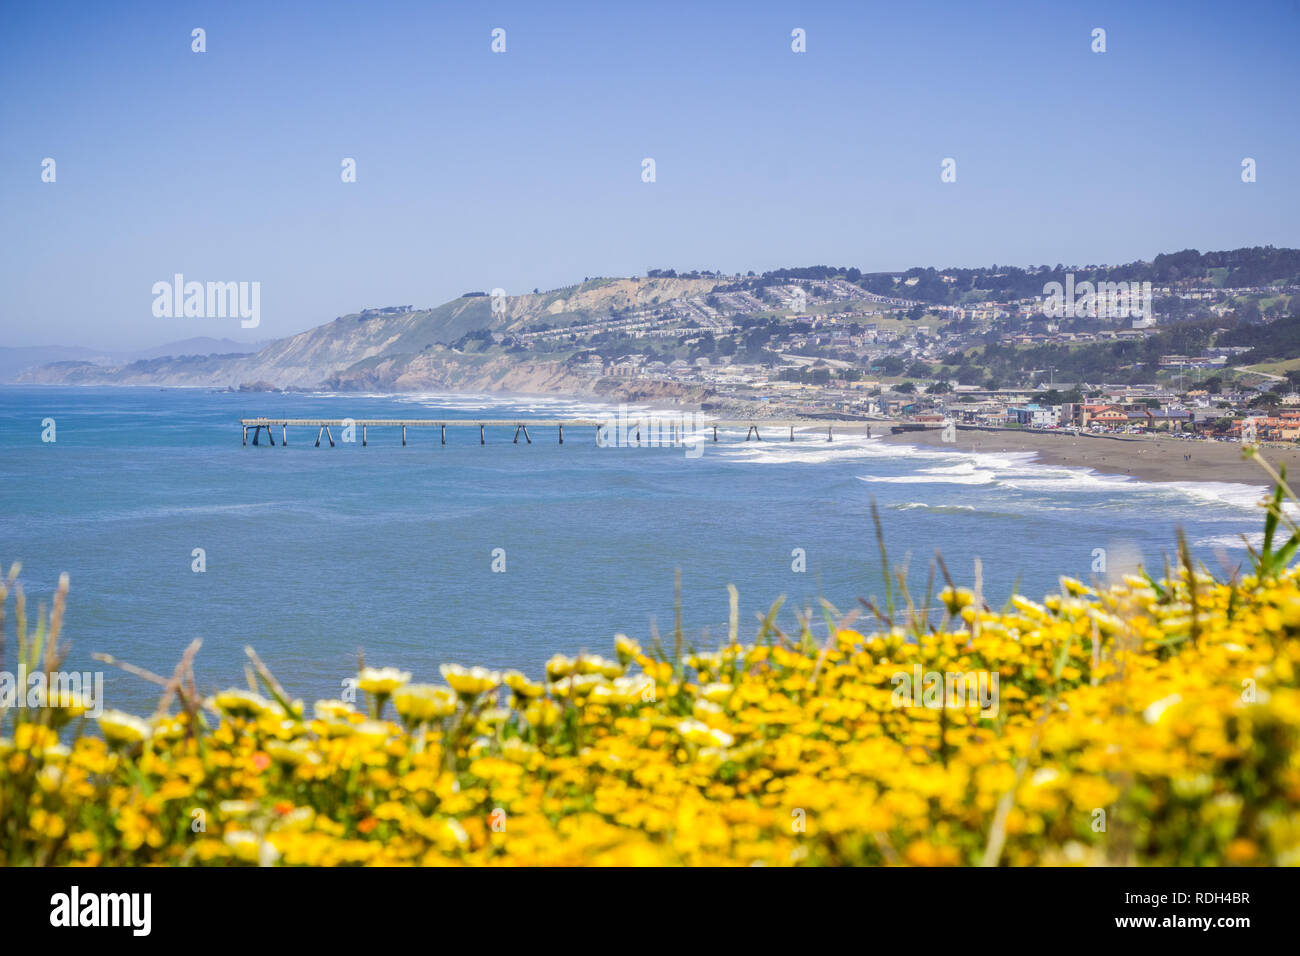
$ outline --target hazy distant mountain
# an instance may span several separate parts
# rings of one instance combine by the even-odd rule
[[[119,364],[127,357],[122,353],[114,353],[79,347],[38,346],[34,347],[0,347],[0,382],[14,382],[22,372],[52,363],[71,362],[83,363],[99,366],[109,366]]]
[[[266,342],[242,343],[229,339],[198,336],[138,351],[111,351],[77,347],[50,346],[20,347],[0,347],[0,384],[18,381],[45,381],[57,379],[59,375],[82,376],[90,380],[99,374],[111,375],[113,370],[132,362],[171,356],[196,356],[248,354],[265,347]],[[23,373],[52,365],[57,367],[49,373],[32,378],[23,379]],[[86,366],[80,373],[73,373],[72,368]]]

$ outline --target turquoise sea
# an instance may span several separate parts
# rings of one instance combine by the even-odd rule
[[[907,564],[912,589],[922,596],[936,549],[958,582],[969,586],[979,556],[989,603],[1001,603],[1015,586],[1035,597],[1053,589],[1061,573],[1089,580],[1098,548],[1113,565],[1140,555],[1158,566],[1182,525],[1198,556],[1214,569],[1246,556],[1239,534],[1259,529],[1258,489],[1242,485],[1156,484],[1030,464],[1024,456],[921,451],[842,434],[745,443],[743,428],[691,459],[681,447],[598,448],[592,428],[568,431],[561,447],[552,428],[532,428],[533,444],[512,443],[513,429],[490,430],[482,447],[476,429],[451,429],[444,448],[436,430],[412,430],[403,449],[397,429],[370,429],[369,442],[313,448],[316,429],[290,429],[288,446],[241,445],[240,417],[419,418],[601,417],[611,410],[571,400],[468,395],[240,394],[181,389],[37,388],[0,386],[0,562],[20,561],[29,602],[48,600],[62,571],[72,578],[65,633],[73,648],[64,669],[102,670],[89,656],[98,650],[167,675],[192,637],[204,638],[196,672],[205,691],[243,682],[243,647],[251,643],[297,697],[336,696],[362,650],[369,665],[397,665],[436,682],[439,662],[518,667],[535,676],[553,653],[609,652],[619,631],[647,642],[653,628],[672,640],[675,571],[681,570],[684,631],[689,641],[713,647],[726,635],[729,582],[740,589],[742,636],[754,634],[757,615],[784,594],[779,624],[787,630],[823,597],[843,611],[884,590],[869,506],[878,502],[892,562]],[[157,694],[139,679],[112,670],[105,674],[107,707],[150,709]],[[41,441],[46,418],[55,420],[55,442]],[[203,549],[206,569],[193,571],[195,549]]]

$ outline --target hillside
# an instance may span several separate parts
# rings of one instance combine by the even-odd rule
[[[585,322],[631,309],[641,309],[705,294],[718,284],[716,279],[597,279],[561,289],[503,298],[504,307],[494,316],[490,296],[471,293],[429,310],[370,310],[343,316],[304,332],[275,341],[251,355],[183,355],[139,360],[114,366],[81,361],[57,362],[24,372],[18,381],[32,384],[226,386],[268,381],[280,387],[381,388],[412,390],[431,388],[491,389],[516,391],[553,390],[566,378],[562,362],[523,364],[463,354],[448,347],[471,333],[490,331],[512,333],[534,326]]]
[[[808,385],[827,384],[833,364],[837,378],[850,383],[864,376],[944,377],[967,387],[987,381],[1019,381],[1049,370],[1095,381],[1118,374],[1136,381],[1153,380],[1163,356],[1197,352],[1213,344],[1255,349],[1252,362],[1298,355],[1294,331],[1300,297],[1300,251],[1264,247],[1202,254],[1192,249],[1119,266],[1044,266],[878,272],[827,266],[786,268],[746,276],[652,270],[643,278],[596,278],[555,290],[493,299],[486,291],[470,292],[434,308],[389,307],[345,315],[247,354],[191,354],[185,351],[111,358],[71,350],[51,356],[65,360],[24,371],[17,381],[29,383],[234,387],[255,383],[283,388],[347,390],[560,392],[617,397],[700,398],[719,377],[689,373],[701,366],[779,369],[782,380]],[[1092,281],[1155,281],[1158,333],[1150,329],[1144,341],[1118,341],[1110,334],[1128,325],[1081,316],[1051,324],[1040,308],[1045,283],[1063,281],[1069,272]],[[1070,339],[1046,343],[1045,336],[1059,332]]]

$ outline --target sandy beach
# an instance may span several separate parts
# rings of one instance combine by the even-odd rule
[[[940,430],[892,434],[883,425],[884,441],[904,445],[975,453],[1034,452],[1036,462],[1045,465],[1089,468],[1101,473],[1131,476],[1142,480],[1164,482],[1197,481],[1245,483],[1265,487],[1270,481],[1258,463],[1243,458],[1240,444],[1149,436],[1103,436],[1058,432],[958,429],[955,443],[944,442]],[[1289,476],[1300,477],[1300,446],[1263,445],[1260,454],[1273,466],[1285,465]]]

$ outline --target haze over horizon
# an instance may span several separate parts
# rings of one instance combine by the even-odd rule
[[[1295,89],[1300,88],[1300,2],[1234,5],[1097,3],[1074,11],[1025,3],[995,9],[867,9],[848,4],[666,4],[651,11],[496,4],[484,11],[401,3],[365,11],[335,2],[271,11],[249,3],[112,10],[81,2],[5,8],[0,14],[0,270],[7,292],[0,345],[135,349],[199,335],[253,342],[291,334],[369,306],[438,304],[469,290],[555,288],[592,276],[644,275],[651,267],[739,272],[816,264],[851,265],[869,271],[1014,264],[1127,262],[1177,250],[1300,245]],[[261,283],[261,325],[242,330],[237,319],[166,319],[153,316],[151,286],[182,272],[188,280]],[[940,182],[941,161],[956,159],[957,182]],[[1242,183],[1242,158],[1257,161],[1257,182]],[[193,28],[206,30],[206,53],[191,52]],[[356,183],[340,180],[343,159],[356,159]],[[1106,53],[1091,51],[1093,28],[1106,30]],[[792,52],[792,29],[806,30],[806,53]],[[506,52],[491,52],[494,28],[506,30]],[[56,182],[41,181],[45,157],[57,161]],[[655,182],[641,181],[645,157],[655,159]]]

